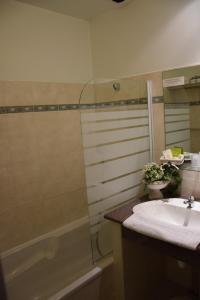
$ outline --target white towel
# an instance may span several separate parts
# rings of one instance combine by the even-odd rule
[[[195,250],[200,242],[200,229],[191,228],[179,225],[166,223],[159,220],[152,219],[141,216],[140,213],[135,213],[123,222],[123,226],[142,234],[151,237],[161,240],[165,241],[190,249]]]

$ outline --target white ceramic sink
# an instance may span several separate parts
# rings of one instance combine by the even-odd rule
[[[192,204],[192,209],[187,208],[188,205],[184,203],[185,199],[179,198],[173,198],[166,200],[157,200],[146,202],[136,205],[133,209],[133,215],[126,220],[123,225],[128,228],[146,235],[153,237],[186,247],[186,248],[195,249],[200,242],[200,203],[196,201]]]
[[[136,205],[133,209],[133,213],[139,214],[148,219],[152,221],[157,220],[162,222],[182,226],[198,227],[200,231],[200,203],[196,201],[192,204],[192,209],[187,209],[188,205],[183,202],[187,199],[177,198],[172,198],[165,202],[162,200],[157,200],[151,201]]]

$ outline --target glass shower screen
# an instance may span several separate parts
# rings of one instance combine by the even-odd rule
[[[82,137],[84,154],[85,170],[87,194],[88,207],[90,219],[90,230],[94,261],[112,253],[111,236],[111,227],[109,222],[104,219],[105,214],[123,204],[130,202],[139,194],[143,191],[142,180],[142,167],[150,161],[150,139],[148,107],[147,86],[147,81],[143,80],[126,79],[116,80],[103,80],[94,80],[85,85],[82,91],[80,101]]]

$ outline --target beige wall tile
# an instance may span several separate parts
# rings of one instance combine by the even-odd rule
[[[46,83],[38,82],[8,81],[0,81],[0,106],[7,106],[28,105],[47,104],[78,103],[81,91],[83,87],[83,84],[75,83]]]
[[[199,186],[200,178],[200,172],[191,171],[183,170],[182,173],[182,177],[181,192],[181,196],[186,197],[186,198],[190,195],[192,194],[194,197],[199,198],[200,198],[200,184]]]
[[[136,98],[140,98],[147,97],[147,90],[146,81],[151,79],[152,83],[152,93],[153,97],[156,96],[163,96],[162,79],[162,72],[156,72],[154,73],[153,73],[142,75],[135,76],[127,78],[113,80],[108,82],[102,83],[95,83],[95,94],[94,94],[96,103],[97,102],[109,101],[122,100]],[[116,82],[120,83],[120,91],[115,91],[113,88],[113,83]]]
[[[44,230],[44,224],[43,211],[44,213],[43,203],[37,199],[37,201],[30,203],[31,202],[25,204],[16,206],[0,215],[0,251],[4,251],[10,248],[25,242],[41,234]]]
[[[192,152],[195,152],[199,153],[200,151],[200,129],[195,130],[193,129],[190,130],[191,140],[191,146]]]
[[[0,81],[0,106],[30,105],[47,104],[70,103],[79,103],[79,99],[83,103],[92,103],[96,102],[117,100],[146,97],[146,87],[145,80],[152,80],[153,84],[153,96],[163,96],[162,83],[162,72],[156,72],[154,73],[146,74],[122,79],[118,79],[108,82],[103,83],[93,82],[84,85],[76,83],[56,83],[12,81]],[[112,85],[115,81],[121,83],[121,90],[118,92],[114,91]]]
[[[131,99],[141,98],[146,97],[147,93],[146,84],[144,80],[140,80],[136,78],[127,78],[123,79],[115,80],[109,82],[96,84],[95,87],[95,99],[97,102],[112,101]],[[113,83],[116,82],[120,84],[120,90],[116,92],[113,88]]]
[[[18,245],[41,235],[82,217],[88,214],[86,195],[85,188],[69,192],[67,191],[64,193],[59,195],[59,190],[57,190],[57,196],[55,197],[46,198],[43,196],[34,194],[34,189],[28,184],[26,190],[26,185],[24,185],[24,190],[15,191],[16,196],[5,200],[10,200],[5,202],[1,200],[0,227],[0,251],[8,250],[10,247],[14,247]],[[21,201],[23,197],[24,202]],[[3,204],[5,208],[3,211]]]
[[[71,222],[76,219],[78,219],[88,214],[86,195],[86,190],[84,189],[80,189],[70,192],[65,192],[64,194],[58,195],[55,197],[48,198],[43,200],[44,204],[44,211],[45,231],[47,231],[52,230],[56,228],[64,225]]]
[[[164,88],[164,94],[165,102],[168,103],[177,103],[177,104],[181,102],[187,103],[193,101],[198,101],[200,95],[199,90],[200,89],[186,89],[182,88],[178,89],[171,89]]]
[[[81,104],[91,103],[95,103],[96,102],[95,91],[95,82],[93,81],[91,81],[89,82],[84,85],[83,85],[80,95],[79,99]]]
[[[163,96],[163,91],[162,76],[162,72],[152,72],[154,73],[149,73],[141,75],[136,76],[132,77],[135,79],[144,80],[151,80],[152,82],[152,93],[153,97],[159,96]]]
[[[198,105],[193,105],[191,106],[190,107],[190,125],[191,129],[200,129],[200,106]]]
[[[200,106],[198,105],[194,105],[196,106],[190,106],[190,125],[191,131],[190,129],[191,139],[191,148],[193,152],[200,152],[200,117],[199,119],[200,111]]]
[[[2,167],[1,165],[0,170],[0,215],[4,212],[11,209],[11,207],[15,204],[15,200],[14,202],[12,196],[13,194],[13,190],[11,178],[11,174],[8,172],[8,168],[6,167]],[[1,232],[1,227],[0,230]]]
[[[0,196],[1,201],[0,210],[0,218],[2,218],[2,226],[0,226],[0,237],[2,249],[7,249],[43,233],[72,221],[87,214],[87,203],[85,191],[85,180],[80,123],[80,115],[79,111],[65,111],[61,112],[53,112],[0,115],[0,152],[2,155],[0,162]],[[15,223],[17,219],[19,224]]]

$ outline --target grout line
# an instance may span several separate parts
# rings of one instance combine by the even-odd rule
[[[123,143],[129,141],[137,140],[145,138],[149,138],[149,135],[144,135],[146,136],[140,136],[133,138],[127,139],[116,141],[104,143],[91,146],[85,146],[84,149],[90,149],[94,148],[94,149],[98,147],[104,147],[102,146],[112,145],[120,143]]]
[[[179,132],[183,131],[187,131],[191,129],[189,128],[185,128],[181,129],[173,130],[169,131],[165,131],[166,134]]]
[[[190,139],[186,139],[184,140],[176,141],[172,143],[167,143],[166,146],[175,145],[178,143],[181,143],[190,141]]]
[[[86,165],[86,168],[95,166],[103,164],[109,162],[121,159],[128,157],[135,156],[135,155],[145,153],[150,151],[150,149],[146,149],[144,150],[132,153],[126,155],[120,156],[113,158],[98,162]]]
[[[86,121],[82,121],[81,124],[88,124],[95,123],[93,124],[99,123],[103,123],[117,121],[132,120],[137,119],[141,119],[143,118],[148,119],[148,116],[146,115],[141,116],[129,117],[123,118],[119,118],[121,117],[117,118],[108,119],[96,120]],[[133,111],[140,110],[138,109],[134,109]],[[120,111],[121,113],[121,110]]]
[[[189,113],[183,113],[175,114],[171,114],[165,113],[165,117],[172,116],[181,116],[185,115],[183,116],[188,115],[191,113],[187,112]]]
[[[102,184],[105,184],[116,180],[122,178],[129,176],[133,174],[135,174],[143,171],[141,170],[143,169],[137,169],[137,170],[127,173],[124,174],[116,177],[111,178],[107,180],[100,182],[97,183],[100,184],[98,183]],[[95,183],[94,185],[87,186],[87,190],[92,188],[96,188],[96,187]]]
[[[124,177],[137,173],[141,172],[142,170],[143,169],[140,169],[133,171],[119,176],[111,178],[111,179],[106,180],[101,183],[103,184],[107,184],[105,183],[111,182]]]
[[[187,122],[191,121],[188,119],[186,119],[184,120],[169,121],[166,121],[165,124],[178,123],[183,122]]]
[[[83,135],[88,135],[96,133],[101,133],[115,131],[134,128],[148,127],[148,124],[140,124],[142,125],[137,125],[122,127],[114,128],[97,130],[85,132],[83,132]]]
[[[88,203],[88,205],[89,207],[96,204],[106,200],[108,200],[114,196],[120,195],[121,194],[125,192],[135,188],[141,186],[141,182],[135,185],[130,186],[132,187],[127,188],[116,193],[110,195],[104,198],[102,198],[94,202]]]

